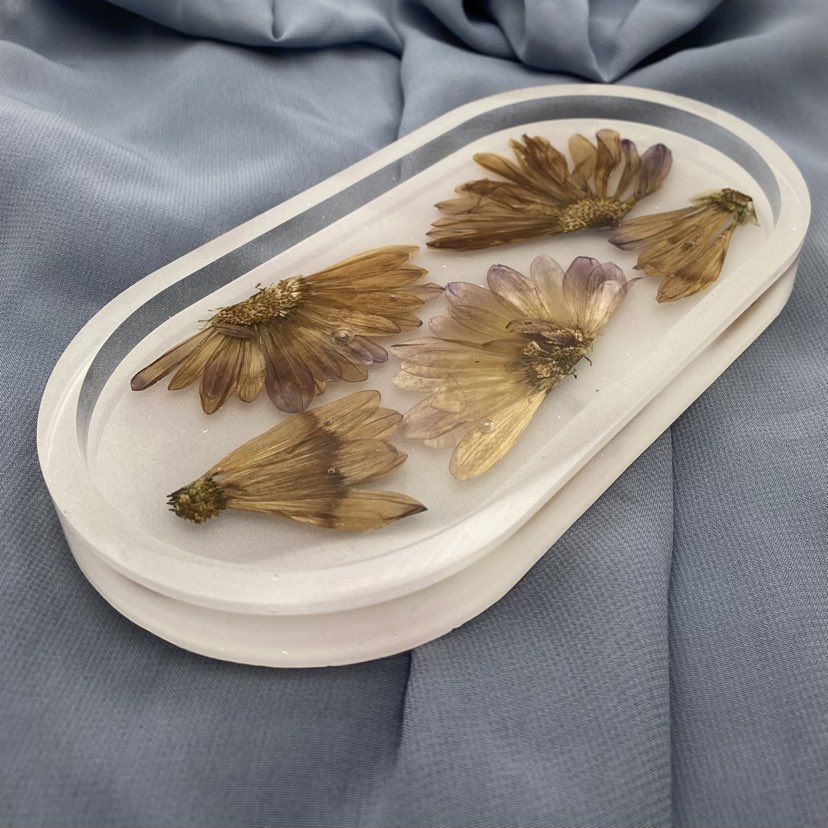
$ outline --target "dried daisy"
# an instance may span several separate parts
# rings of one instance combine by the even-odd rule
[[[693,295],[709,286],[720,274],[731,238],[736,227],[747,222],[758,224],[752,198],[732,189],[723,190],[700,194],[691,199],[693,206],[673,211],[647,215],[624,222],[608,241],[625,250],[643,248],[638,258],[636,268],[652,276],[663,277],[657,293],[657,302],[666,302]]]
[[[132,377],[132,390],[144,390],[175,370],[168,387],[171,391],[186,387],[200,378],[201,405],[207,414],[215,413],[234,392],[246,403],[256,399],[264,386],[275,407],[288,412],[303,411],[314,397],[324,392],[328,380],[364,381],[371,363],[387,361],[387,352],[373,337],[392,335],[422,325],[414,311],[443,291],[434,284],[415,284],[427,271],[408,262],[417,246],[390,246],[364,252],[308,277],[295,276],[260,289],[246,300],[219,310],[199,332],[171,349]]]
[[[288,419],[228,454],[195,481],[169,495],[168,504],[177,516],[201,524],[226,508],[280,515],[302,523],[337,529],[359,530],[374,528],[426,509],[419,501],[398,493],[353,488],[358,484],[384,477],[398,467],[407,457],[386,440],[398,426],[401,415],[393,410],[379,407],[380,395],[377,391],[362,391]]]
[[[521,141],[509,141],[518,163],[492,153],[475,154],[474,160],[483,167],[507,180],[483,179],[465,183],[455,189],[461,196],[435,205],[446,215],[433,223],[428,246],[442,249],[471,250],[590,228],[616,227],[636,202],[659,189],[669,172],[672,161],[671,151],[664,144],[654,144],[640,157],[634,143],[610,128],[596,132],[596,145],[578,133],[570,138],[569,151],[574,165],[570,169],[565,156],[542,137],[523,136]]]
[[[433,319],[430,326],[433,336],[394,346],[390,349],[403,362],[394,382],[400,387],[430,394],[405,414],[400,433],[435,447],[456,446],[450,461],[450,470],[457,479],[471,479],[488,470],[510,450],[546,396],[587,354],[627,292],[630,283],[616,265],[585,257],[576,258],[565,272],[549,256],[538,256],[531,263],[529,277],[501,264],[491,267],[487,274],[488,289],[459,281],[446,287],[450,316]]]

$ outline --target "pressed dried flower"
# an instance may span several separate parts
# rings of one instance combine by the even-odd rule
[[[571,170],[565,156],[542,137],[522,135],[522,141],[509,141],[518,163],[492,153],[475,154],[474,160],[483,167],[507,180],[482,179],[465,183],[455,189],[460,196],[435,205],[446,215],[433,223],[428,247],[458,250],[472,250],[590,228],[616,227],[636,202],[659,189],[669,172],[672,161],[671,151],[664,144],[654,144],[639,157],[635,144],[610,128],[596,132],[596,145],[578,133],[569,139],[569,150],[573,163]]]
[[[673,211],[642,216],[624,222],[608,240],[622,249],[641,249],[635,268],[651,276],[663,277],[657,293],[658,302],[671,301],[693,295],[709,286],[719,277],[735,227],[748,222],[758,224],[752,198],[730,188],[717,191],[700,194],[691,199],[693,206]]]
[[[202,410],[211,415],[235,392],[245,403],[256,399],[264,386],[276,408],[290,412],[303,411],[314,397],[325,391],[328,380],[364,381],[371,363],[387,361],[387,352],[373,338],[392,335],[422,325],[414,311],[443,291],[437,284],[415,284],[427,271],[408,262],[418,247],[398,245],[369,250],[312,275],[292,277],[263,288],[244,301],[219,310],[198,333],[172,348],[133,377],[130,387],[137,391],[144,390],[175,370],[168,387],[171,391],[184,388],[199,379]]]
[[[168,505],[178,516],[200,524],[227,508],[280,515],[302,523],[337,529],[359,530],[374,528],[425,510],[421,503],[403,494],[354,488],[358,484],[384,477],[398,467],[408,456],[386,441],[396,429],[402,416],[398,412],[379,406],[380,394],[375,391],[362,391],[290,418],[228,454],[195,481],[169,495]]]
[[[394,382],[400,387],[430,394],[405,414],[400,433],[436,447],[456,446],[450,461],[450,470],[457,479],[471,479],[488,470],[510,450],[548,394],[567,374],[572,374],[579,360],[587,354],[627,292],[630,283],[616,265],[585,257],[576,258],[564,273],[556,261],[545,255],[532,260],[528,277],[504,265],[494,265],[487,273],[488,289],[468,283],[454,282],[446,287],[450,316],[431,320],[432,336],[393,346],[391,350],[403,362]]]

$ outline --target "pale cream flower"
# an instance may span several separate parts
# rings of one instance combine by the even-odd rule
[[[531,263],[529,277],[501,264],[490,267],[487,276],[489,289],[457,281],[446,286],[450,316],[433,319],[430,325],[433,336],[391,347],[392,352],[403,362],[394,382],[401,388],[429,394],[404,415],[400,433],[435,447],[456,446],[450,461],[450,472],[459,479],[473,478],[488,470],[510,450],[550,391],[565,376],[573,373],[578,361],[587,354],[626,294],[630,283],[616,265],[585,257],[576,258],[565,272],[549,256],[537,256]]]

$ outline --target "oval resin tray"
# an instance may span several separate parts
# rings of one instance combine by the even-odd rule
[[[74,556],[95,587],[122,613],[171,642],[216,657],[277,667],[340,664],[388,655],[435,638],[479,613],[509,590],[554,541],[774,318],[788,297],[809,216],[808,190],[791,160],[768,138],[731,115],[690,100],[648,90],[581,85],[521,90],[482,100],[453,111],[357,164],[146,277],[100,311],[75,338],[58,363],[44,393],[37,431],[42,470]],[[409,460],[377,488],[404,492],[423,502],[429,510],[368,533],[335,532],[258,514],[228,512],[202,526],[180,520],[167,510],[165,495],[197,477],[233,448],[291,415],[276,410],[264,394],[248,405],[233,397],[213,416],[201,412],[197,386],[169,393],[164,382],[139,394],[130,390],[131,375],[194,331],[218,308],[243,300],[257,288],[296,274],[310,274],[364,250],[389,244],[420,245],[412,262],[429,270],[427,281],[484,283],[488,266],[499,262],[526,273],[534,256],[548,253],[565,266],[579,254],[617,263],[631,277],[637,254],[610,246],[607,232],[587,231],[466,253],[425,248],[425,233],[438,215],[433,203],[451,197],[454,185],[482,176],[471,156],[482,151],[509,155],[509,139],[542,134],[561,150],[574,132],[592,138],[602,128],[614,128],[642,150],[661,141],[673,151],[673,168],[663,187],[634,208],[630,217],[684,207],[692,194],[729,187],[752,195],[758,220],[735,232],[720,278],[707,291],[666,305],[655,302],[657,278],[637,281],[586,360],[554,389],[512,451],[488,473],[472,481],[456,481],[448,471],[449,452],[395,436]],[[365,388],[379,389],[385,405],[404,412],[421,398],[392,384],[399,362],[391,356],[386,364],[372,366],[366,383],[333,382],[311,408]],[[447,311],[442,297],[418,311],[424,321]],[[381,341],[386,346],[421,335],[409,332]]]

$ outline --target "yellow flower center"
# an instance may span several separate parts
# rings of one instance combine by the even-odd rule
[[[633,206],[633,201],[620,201],[614,198],[605,198],[591,197],[578,200],[562,209],[559,218],[561,232],[566,233],[588,228],[615,227]]]
[[[589,350],[589,344],[584,343],[582,331],[574,330],[566,332],[571,334],[570,342],[564,344],[552,343],[541,338],[533,339],[521,349],[522,362],[526,378],[533,390],[547,392],[559,382],[563,377],[572,372],[576,364]]]
[[[196,523],[202,523],[219,513],[226,505],[226,501],[223,491],[215,482],[212,477],[208,478],[201,478],[171,494],[168,500],[168,504],[173,512],[178,516]]]
[[[748,196],[738,191],[728,188],[702,195],[693,200],[700,203],[709,204],[726,213],[734,214],[738,223],[743,224],[749,221],[756,221],[755,210],[752,199]]]
[[[222,309],[213,317],[214,323],[246,326],[267,323],[287,316],[299,302],[302,296],[301,277],[293,277],[279,282],[269,287],[263,288],[244,301]]]

